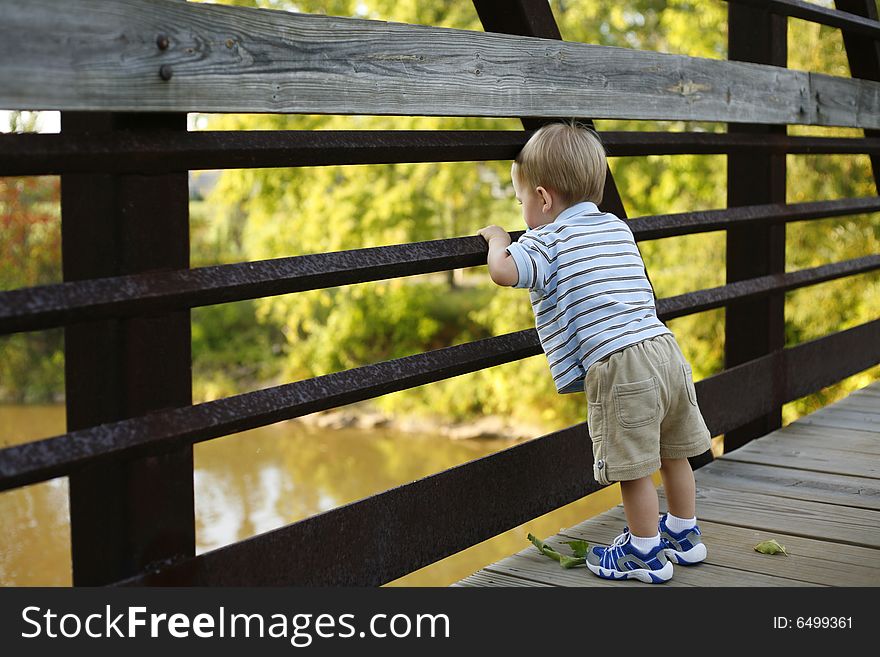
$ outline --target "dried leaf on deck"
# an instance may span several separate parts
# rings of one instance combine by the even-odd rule
[[[783,554],[788,556],[784,546],[774,539],[772,539],[761,542],[754,546],[754,549],[759,552],[765,554]]]

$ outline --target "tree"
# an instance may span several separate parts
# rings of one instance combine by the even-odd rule
[[[60,186],[58,177],[0,177],[0,289],[8,290],[60,282]],[[34,402],[56,398],[63,389],[63,333],[61,328],[27,333],[19,333],[0,337],[0,400],[19,402]],[[18,122],[14,116],[13,127],[29,127]]]

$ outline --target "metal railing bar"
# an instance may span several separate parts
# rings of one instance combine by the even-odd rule
[[[49,134],[0,134],[0,176],[51,175],[66,173],[161,173],[167,171],[436,162],[512,160],[533,132],[516,130],[454,130],[344,131],[281,130],[277,131],[196,131],[181,133],[161,131],[142,133],[120,131],[85,135]],[[689,154],[721,154],[746,151],[799,154],[880,154],[880,138],[754,136],[729,133],[608,131],[601,134],[602,140],[610,157]]]
[[[142,315],[364,282],[485,265],[486,243],[479,235],[388,246],[299,256],[261,261],[70,282],[0,292],[0,334],[38,330],[94,319]],[[637,241],[719,230],[752,222],[769,221],[776,222],[806,220],[880,211],[880,197],[788,204],[773,204],[645,217],[627,220]],[[524,231],[511,231],[512,238],[517,239]]]
[[[542,353],[536,329],[525,330],[325,375],[196,405],[159,411],[142,416],[97,426],[0,450],[0,491],[60,476],[102,458],[124,458],[171,449],[185,443],[192,444],[264,425],[422,385]],[[657,300],[658,317],[664,320],[717,307],[750,297],[784,291],[854,274],[880,269],[880,254],[780,275],[774,275]]]
[[[805,20],[837,28],[877,39],[880,39],[880,22],[851,13],[820,6],[814,3],[800,0],[725,0],[729,2],[736,2],[760,8],[765,8],[769,11],[776,14]]]

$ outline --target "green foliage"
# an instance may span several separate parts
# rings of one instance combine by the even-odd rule
[[[53,283],[61,281],[60,232],[60,183],[57,177],[0,178],[0,290],[9,290]],[[49,330],[0,336],[0,400],[19,403],[39,402],[57,398],[64,389],[63,370],[63,330]],[[21,131],[32,130],[36,124],[36,116],[17,113],[12,116],[11,129]]]
[[[532,534],[528,534],[527,538],[538,550],[542,554],[558,562],[562,568],[569,569],[581,565],[585,565],[586,561],[586,555],[589,549],[589,544],[583,541],[574,541],[564,542],[572,547],[575,556],[564,555],[558,552]]]

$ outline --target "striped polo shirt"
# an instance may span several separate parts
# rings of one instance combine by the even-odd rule
[[[593,363],[625,347],[672,331],[657,318],[652,289],[645,272],[645,267],[628,224],[613,214],[601,212],[593,202],[581,202],[566,209],[552,222],[527,231],[507,248],[518,269],[518,280],[512,287],[529,289],[538,335],[558,393],[584,392],[586,372]]]

